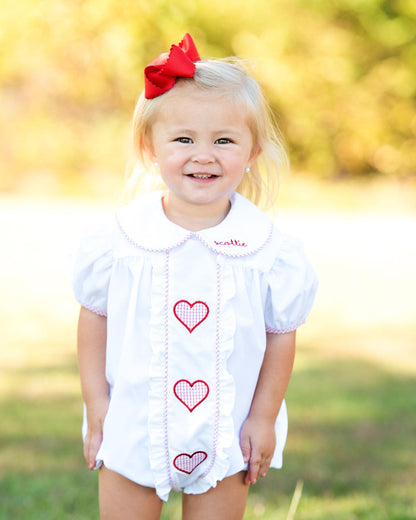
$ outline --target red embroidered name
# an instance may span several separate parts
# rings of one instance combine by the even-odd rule
[[[231,241],[214,241],[215,245],[226,246],[234,246],[247,247],[247,244],[238,240],[234,239],[229,240]]]

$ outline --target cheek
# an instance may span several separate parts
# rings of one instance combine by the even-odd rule
[[[232,169],[237,174],[240,172],[244,172],[245,169],[247,165],[249,159],[247,154],[246,154],[240,153],[242,154],[236,154],[228,158],[228,162],[230,169]]]
[[[177,177],[181,175],[184,168],[185,161],[181,153],[164,153],[162,156],[158,157],[159,170],[162,177],[166,181],[172,180]]]
[[[179,150],[173,150],[165,149],[160,155],[162,161],[166,164],[178,164],[184,161],[185,159],[185,154]]]

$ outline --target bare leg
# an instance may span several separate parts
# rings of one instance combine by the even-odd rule
[[[99,496],[100,516],[101,520],[159,520],[162,507],[162,502],[156,494],[155,489],[147,487],[141,486],[117,473],[108,469],[103,466],[99,472]]]
[[[242,520],[244,513],[248,494],[249,486],[244,483],[245,471],[224,479],[224,480],[218,483],[216,487],[211,489],[206,493],[195,495],[183,494],[183,520]]]

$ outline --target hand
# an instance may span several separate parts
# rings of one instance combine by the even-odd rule
[[[90,470],[95,469],[96,463],[96,456],[102,442],[103,434],[103,424],[107,413],[110,400],[108,397],[104,397],[87,405],[87,418],[88,428],[84,443],[84,456]]]
[[[276,443],[275,430],[275,425],[269,421],[265,420],[250,418],[250,415],[243,424],[240,435],[240,446],[244,457],[244,461],[250,463],[245,478],[245,484],[255,484],[260,477],[264,477],[267,474],[274,451]]]

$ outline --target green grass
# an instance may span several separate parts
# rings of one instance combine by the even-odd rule
[[[286,467],[285,472],[289,479],[301,478],[304,482],[304,492],[296,519],[332,518],[347,519],[405,519],[416,518],[416,498],[413,493],[416,474],[412,452],[416,435],[416,425],[414,413],[416,407],[415,378],[396,375],[368,362],[339,357],[335,360],[309,360],[309,368],[295,372],[288,397],[292,418],[291,429],[286,452]]]

